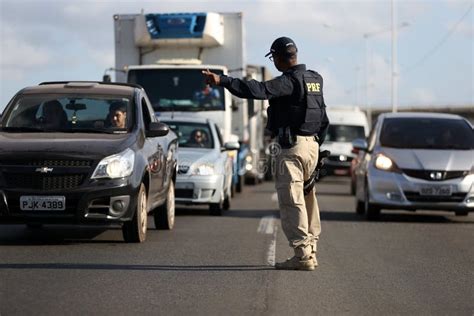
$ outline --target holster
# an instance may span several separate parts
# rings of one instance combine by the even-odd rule
[[[315,185],[316,182],[319,181],[319,173],[321,169],[324,164],[326,158],[330,155],[330,151],[326,150],[323,151],[318,154],[318,162],[315,169],[312,174],[308,180],[304,181],[304,195],[308,195],[312,190]]]
[[[281,148],[286,149],[292,148],[296,143],[296,135],[293,135],[289,126],[284,128],[279,128],[278,131],[277,139],[278,143],[281,147]]]

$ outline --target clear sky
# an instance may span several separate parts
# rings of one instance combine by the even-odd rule
[[[299,49],[299,61],[322,74],[325,80],[325,98],[328,105],[390,106],[391,100],[391,31],[391,4],[390,0],[342,1],[275,1],[253,0],[186,1],[166,0],[147,1],[59,0],[50,1],[0,0],[0,111],[17,91],[24,87],[45,81],[68,80],[101,80],[105,69],[114,65],[113,13],[138,13],[143,9],[145,13],[198,12],[243,12],[246,35],[247,63],[267,65],[277,75],[272,63],[264,57],[274,39],[280,36],[292,37]],[[474,74],[474,36],[473,1],[455,0],[396,0],[399,30],[398,28],[399,106],[474,106],[473,80]],[[364,34],[370,34],[367,39],[368,49],[366,58]]]

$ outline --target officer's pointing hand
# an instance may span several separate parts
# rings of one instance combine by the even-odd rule
[[[215,85],[219,85],[220,81],[220,76],[208,70],[203,70],[202,73],[205,77],[205,82],[208,84]]]

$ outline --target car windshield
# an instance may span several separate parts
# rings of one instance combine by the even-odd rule
[[[364,126],[347,125],[333,124],[329,126],[326,138],[326,141],[341,142],[351,142],[355,139],[360,138],[365,138]]]
[[[179,147],[206,148],[214,148],[214,143],[211,131],[209,125],[204,123],[178,122],[170,122],[162,121],[165,123],[175,132],[178,137],[179,141]]]
[[[474,131],[466,121],[459,119],[421,118],[388,118],[384,120],[380,136],[380,144],[385,147],[404,148],[431,149],[458,149],[463,150],[474,149]]]
[[[201,69],[135,69],[129,71],[128,82],[139,84],[145,89],[155,111],[195,111],[224,110],[224,92],[223,87],[212,87],[205,84]],[[217,74],[223,74],[222,70],[210,69]]]
[[[2,121],[2,130],[6,132],[74,132],[97,133],[126,133],[131,126],[131,115],[127,115],[130,111],[130,99],[126,98],[111,96],[89,96],[54,94],[38,94],[36,95],[21,95],[17,97],[5,112]]]

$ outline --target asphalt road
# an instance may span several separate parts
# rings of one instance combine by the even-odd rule
[[[474,214],[459,218],[450,213],[430,212],[417,213],[393,212],[383,214],[380,221],[368,222],[355,214],[353,197],[349,195],[349,182],[343,178],[326,178],[318,187],[323,229],[319,245],[318,259],[320,266],[313,272],[274,270],[271,265],[292,255],[281,229],[272,182],[246,188],[232,202],[232,209],[220,217],[209,217],[206,208],[184,208],[179,210],[174,231],[158,231],[151,228],[145,244],[124,244],[118,228],[106,230],[87,227],[78,228],[50,226],[38,231],[31,231],[22,226],[0,226],[0,315],[64,315],[103,314],[216,315],[302,315],[331,314],[372,315],[377,314],[474,315]]]

